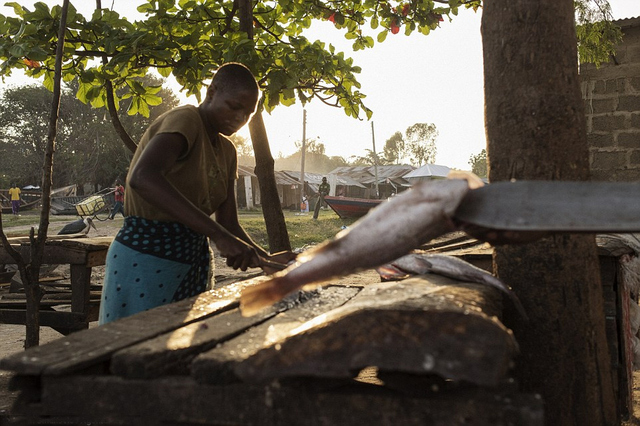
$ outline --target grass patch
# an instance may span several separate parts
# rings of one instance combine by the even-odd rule
[[[341,219],[331,210],[321,211],[317,220],[313,220],[313,213],[303,214],[287,211],[284,212],[286,225],[292,249],[298,249],[321,242],[333,237],[341,230],[343,226],[349,226],[356,220],[352,219]],[[240,222],[247,232],[255,242],[264,248],[268,250],[268,238],[264,221],[261,213],[240,213],[239,218]]]
[[[341,219],[331,210],[321,210],[317,221],[313,219],[313,212],[302,214],[290,211],[284,211],[285,221],[292,249],[297,249],[322,242],[335,236],[345,226],[351,226],[356,219]],[[239,211],[239,221],[247,232],[256,243],[268,250],[268,239],[265,222],[260,210],[252,211]],[[12,227],[20,227],[31,226],[38,227],[40,215],[39,210],[26,211],[16,218],[11,214],[2,214],[2,221],[3,227],[7,236],[28,235],[28,230],[23,229],[13,231]],[[50,215],[49,219],[50,223],[59,222],[69,222],[77,219],[77,216],[64,216]]]
[[[11,227],[19,227],[32,226],[38,228],[40,220],[40,210],[30,210],[19,213],[21,214],[17,217],[10,213],[8,214],[2,214],[2,225],[8,237],[20,235],[27,235],[29,231],[27,230],[12,230]],[[76,216],[54,215],[49,215],[49,223],[62,222],[69,222],[75,220]]]

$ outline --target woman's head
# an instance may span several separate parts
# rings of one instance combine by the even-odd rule
[[[259,88],[255,78],[246,66],[238,63],[227,63],[220,67],[216,73],[207,91],[205,100],[199,107],[208,123],[212,126],[214,131],[227,135],[233,134],[247,123],[255,111],[259,95]]]

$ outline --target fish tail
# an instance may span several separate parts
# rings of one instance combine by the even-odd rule
[[[511,288],[505,284],[498,278],[490,274],[483,272],[484,281],[488,284],[498,289],[507,295],[511,301],[518,312],[525,321],[530,320],[519,298]]]
[[[284,298],[284,297],[293,290],[289,286],[285,285],[285,281],[284,277],[275,277],[269,280],[253,286],[245,288],[242,292],[240,299],[240,307],[242,315],[246,317],[254,315],[263,309],[270,306]]]
[[[525,321],[529,321],[529,318],[520,300],[516,294],[513,291],[509,290],[508,295],[517,310],[521,316]]]

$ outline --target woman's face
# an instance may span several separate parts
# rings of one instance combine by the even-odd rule
[[[256,110],[256,106],[258,99],[258,93],[250,89],[235,90],[230,88],[219,89],[212,85],[208,90],[207,98],[201,106],[203,112],[206,119],[213,128],[213,130],[224,135],[229,136],[236,132],[245,125]]]

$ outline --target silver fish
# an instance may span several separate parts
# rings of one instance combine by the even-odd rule
[[[513,303],[520,314],[525,319],[529,319],[520,301],[515,293],[504,283],[499,279],[486,271],[471,264],[457,257],[441,254],[411,253],[395,260],[390,263],[377,268],[376,269],[383,279],[401,279],[411,275],[421,275],[430,273],[444,276],[465,282],[472,282],[490,286],[495,288],[501,291],[507,295]]]
[[[341,232],[334,238],[302,253],[293,264],[282,271],[275,273],[269,280],[246,289],[242,292],[240,304],[243,315],[249,316],[278,301],[295,290],[311,284],[319,284],[333,278],[382,265],[400,257],[430,240],[456,229],[451,217],[469,189],[468,181],[460,178],[440,181],[424,182],[379,205],[349,228]]]

